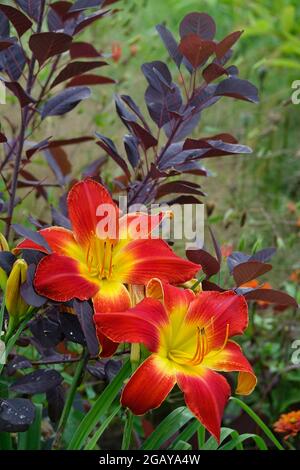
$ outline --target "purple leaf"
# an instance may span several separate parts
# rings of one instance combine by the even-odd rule
[[[68,112],[74,108],[79,103],[83,100],[89,98],[91,93],[90,89],[86,87],[72,87],[66,89],[55,96],[49,99],[43,106],[40,111],[42,119],[44,119],[48,116],[62,115]]]
[[[0,59],[2,63],[2,66],[12,81],[17,81],[21,76],[26,63],[26,57],[23,50],[19,44],[15,44],[10,47],[2,52],[0,55]]]
[[[241,263],[234,267],[232,273],[237,286],[239,286],[252,280],[264,274],[272,269],[272,265],[264,263],[257,261],[248,261]]]
[[[129,162],[133,168],[134,169],[137,167],[140,161],[140,156],[138,148],[138,142],[135,136],[129,135],[125,135],[123,141],[124,139],[124,145],[127,156]]]
[[[195,69],[204,64],[213,53],[215,53],[216,47],[215,43],[212,41],[202,39],[195,34],[190,34],[183,37],[179,45],[179,50],[192,66]]]
[[[96,136],[101,140],[97,142],[96,142],[102,149],[106,151],[108,155],[110,155],[117,164],[124,172],[126,176],[130,179],[131,175],[126,162],[125,161],[119,154],[114,144],[111,139],[108,138],[97,132],[96,131]]]
[[[0,11],[0,38],[7,38],[9,35],[10,29],[9,22],[6,16]]]
[[[94,313],[92,308],[88,301],[83,302],[75,299],[73,303],[74,308],[77,315],[82,328],[87,345],[89,352],[91,356],[97,356],[99,353],[99,344],[96,333],[96,330],[93,318]]]
[[[115,80],[109,77],[95,75],[93,74],[83,74],[85,75],[80,75],[73,78],[66,86],[67,87],[76,86],[89,85],[87,86],[99,85],[112,84],[116,83]]]
[[[34,56],[38,61],[40,66],[49,58],[62,53],[69,50],[72,40],[72,36],[63,33],[57,32],[42,32],[40,33],[36,33],[31,36],[29,40],[29,46]]]
[[[131,97],[127,95],[121,95],[120,97],[126,104],[134,113],[140,120],[143,124],[146,129],[149,130],[150,130],[146,121],[140,109]]]
[[[50,254],[52,251],[48,243],[44,237],[38,232],[32,230],[28,228],[26,228],[19,224],[13,224],[12,226],[18,235],[25,238],[30,240],[46,249]]]
[[[217,96],[227,96],[246,101],[257,103],[259,102],[258,91],[256,87],[251,83],[249,81],[240,79],[235,77],[231,77],[224,80],[218,84],[215,94]]]
[[[216,31],[216,26],[214,20],[208,14],[204,13],[193,12],[185,16],[183,20],[181,21],[179,29],[181,38],[182,38],[189,34],[196,34],[201,38],[207,40],[211,40],[214,38]]]
[[[22,298],[26,301],[27,304],[36,307],[40,307],[46,303],[47,299],[44,297],[37,294],[33,286],[33,282],[36,269],[36,265],[32,264],[28,267],[27,273],[27,277],[26,282],[21,285],[21,294]]]
[[[54,387],[46,392],[46,397],[48,404],[48,415],[51,421],[55,423],[59,421],[60,418],[63,411],[65,402],[64,395],[64,389],[61,385],[57,385],[59,386]]]
[[[286,293],[274,289],[258,288],[245,293],[244,296],[247,300],[253,300],[264,301],[280,305],[291,306],[297,308],[298,306],[297,301],[292,297]]]
[[[16,2],[23,11],[31,18],[37,22],[39,18],[42,0],[16,0]]]
[[[207,279],[219,272],[220,268],[220,264],[217,259],[216,259],[209,253],[202,249],[197,249],[199,250],[187,250],[186,253],[187,258],[191,261],[195,263],[200,264],[203,271],[206,275]]]
[[[216,52],[216,56],[218,60],[222,59],[240,37],[243,32],[244,31],[237,31],[230,34],[217,44]]]
[[[32,25],[32,23],[28,18],[27,16],[22,13],[22,12],[15,8],[7,5],[0,4],[0,10],[9,20],[13,25],[17,32],[20,38],[28,29],[30,29]]]
[[[160,24],[156,26],[156,30],[157,30],[170,56],[173,60],[179,69],[182,61],[182,55],[178,48],[178,45],[172,34],[163,24]]]
[[[108,15],[111,12],[108,10],[104,11],[101,11],[89,16],[85,17],[77,23],[76,28],[75,26],[74,34],[78,34],[80,32],[88,26],[96,21],[101,18]]]
[[[69,341],[83,345],[85,345],[86,341],[79,321],[78,316],[74,315],[75,314],[64,313],[64,314],[60,316],[60,319],[62,331],[67,341]]]
[[[27,430],[34,420],[35,414],[35,408],[31,401],[27,399],[21,398],[6,399],[0,398],[0,432],[23,432]]]
[[[249,259],[249,261],[255,261],[266,262],[270,260],[272,256],[276,253],[276,248],[272,247],[264,249],[263,249],[259,251],[252,255]]]
[[[5,82],[5,86],[15,95],[19,102],[21,107],[22,108],[26,106],[31,103],[34,103],[35,101],[22,87],[18,82]]]
[[[58,386],[63,380],[61,374],[55,370],[47,369],[40,369],[42,370],[37,370],[18,379],[9,388],[15,392],[27,394],[35,394],[42,393],[46,392],[54,387]]]
[[[11,270],[13,265],[16,260],[16,258],[14,254],[8,251],[0,251],[0,267],[8,274],[10,274]]]
[[[69,52],[70,52],[70,56],[72,60],[80,58],[97,58],[102,55],[95,48],[92,44],[85,42],[81,42],[77,41],[79,42],[72,42]]]
[[[15,355],[12,360],[10,360],[6,366],[6,372],[8,376],[11,376],[15,374],[17,370],[31,368],[32,366],[31,362],[25,357],[20,355]]]
[[[75,61],[68,64],[63,68],[55,79],[52,83],[50,89],[62,82],[69,79],[80,75],[84,73],[94,69],[108,64],[103,61],[95,61],[89,62]]]

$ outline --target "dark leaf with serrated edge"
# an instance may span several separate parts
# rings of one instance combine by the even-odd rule
[[[189,34],[196,34],[203,39],[210,40],[214,38],[216,31],[216,26],[214,21],[211,16],[205,13],[192,12],[185,16],[183,20],[181,21],[179,29],[181,38]]]
[[[8,5],[6,5],[0,4],[0,10],[9,20],[13,25],[17,32],[20,38],[28,29],[30,29],[32,25],[32,23],[27,16],[17,9]]]
[[[19,224],[13,224],[13,227],[17,234],[34,242],[46,249],[50,254],[52,251],[48,243],[44,237],[38,232],[34,231]]]
[[[22,432],[26,431],[33,422],[35,415],[35,408],[31,401],[28,399],[21,398],[5,399],[0,398],[0,432]]]
[[[93,318],[94,313],[92,308],[88,301],[80,301],[75,299],[73,303],[74,308],[79,320],[86,341],[87,347],[91,356],[97,356],[99,353],[99,343],[97,337],[96,330]]]
[[[60,115],[64,114],[68,112],[78,105],[81,101],[90,97],[91,92],[88,87],[71,87],[64,90],[58,94],[48,100],[42,107],[40,111],[41,113],[42,119],[44,119],[48,116],[53,116]]]
[[[64,33],[56,32],[42,32],[40,33],[36,33],[31,36],[29,40],[29,46],[35,57],[38,61],[40,66],[49,58],[53,56],[57,55],[69,50],[72,40],[72,36],[68,35]]]
[[[248,261],[241,263],[234,267],[232,273],[237,286],[239,286],[252,280],[264,274],[272,269],[272,265],[264,263],[257,261]]]
[[[63,379],[60,373],[55,370],[47,369],[41,369],[35,371],[20,378],[15,381],[9,388],[15,392],[29,394],[43,393],[47,391],[60,384]]]
[[[203,271],[206,275],[207,279],[208,279],[215,274],[219,272],[220,268],[220,264],[217,259],[216,259],[209,253],[202,249],[199,249],[195,250],[191,249],[186,251],[186,255],[189,260],[195,263],[200,264]]]

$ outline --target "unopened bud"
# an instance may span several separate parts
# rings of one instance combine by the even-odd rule
[[[14,323],[18,323],[23,319],[26,314],[28,309],[28,305],[23,299],[21,295],[21,285],[26,281],[27,271],[28,266],[26,262],[22,259],[18,259],[14,264],[10,274],[7,281],[6,288],[6,307],[10,317],[14,319]]]

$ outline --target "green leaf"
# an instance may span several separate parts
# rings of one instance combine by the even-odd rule
[[[220,444],[219,444],[213,436],[210,437],[202,447],[201,450],[217,450],[219,446],[224,440],[230,436],[234,436],[235,438],[239,437],[239,434],[234,430],[230,428],[221,428],[220,440]]]
[[[68,450],[77,450],[81,449],[88,436],[99,422],[101,418],[108,412],[109,408],[118,394],[122,386],[124,381],[129,375],[131,371],[131,365],[129,359],[123,366],[122,368],[112,381],[105,389],[96,401],[91,409],[83,419],[74,433],[73,437],[69,443]]]
[[[192,448],[191,444],[190,444],[187,442],[179,440],[175,446],[174,445],[173,450],[191,450]]]
[[[33,422],[27,431],[18,433],[18,450],[40,450],[41,436],[41,430],[42,414],[43,408],[42,404],[35,404],[35,418]]]
[[[280,13],[280,21],[281,27],[283,31],[288,33],[289,31],[290,33],[293,28],[295,23],[295,9],[293,5],[286,5]]]
[[[159,449],[163,443],[176,433],[176,432],[190,420],[194,417],[189,410],[185,407],[179,407],[169,414],[157,427],[145,441],[141,448],[145,450]]]
[[[202,425],[201,424],[197,419],[195,419],[187,426],[186,426],[184,430],[175,438],[173,442],[169,447],[169,449],[175,449],[178,442],[183,441],[189,441],[191,438],[197,431]]]
[[[247,433],[245,434],[239,435],[236,437],[232,436],[232,440],[228,443],[225,444],[218,449],[221,450],[232,450],[236,448],[245,441],[249,439],[253,439],[260,451],[261,450],[268,450],[268,448],[263,438],[255,434],[251,434]]]
[[[111,414],[106,418],[90,440],[89,441],[84,448],[84,450],[92,450],[96,447],[97,443],[102,435],[113,419],[121,409],[121,406],[117,406]]]

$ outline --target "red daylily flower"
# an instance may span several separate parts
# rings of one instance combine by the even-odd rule
[[[50,255],[44,247],[29,240],[24,240],[17,246],[16,251],[24,249],[34,249],[49,254],[38,263],[33,286],[39,294],[56,301],[65,302],[75,298],[82,300],[92,299],[95,312],[126,311],[132,304],[126,285],[145,285],[154,276],[165,282],[180,283],[188,280],[199,270],[200,266],[176,256],[166,242],[160,239],[150,239],[151,230],[162,221],[164,214],[150,216],[142,213],[132,213],[119,217],[119,210],[104,187],[92,179],[86,179],[74,185],[68,195],[68,209],[73,231],[54,226],[39,231],[53,251]],[[116,236],[109,238],[103,227],[98,225],[104,220],[104,215],[97,215],[100,207],[110,207],[112,216],[116,221]],[[99,331],[99,338],[102,345],[102,356],[107,356],[113,353],[117,345],[103,339],[103,335]],[[140,227],[138,240],[135,230]]]
[[[239,345],[230,339],[233,336],[242,334],[249,323],[247,305],[243,297],[231,292],[202,292],[196,297],[192,291],[177,288],[153,279],[147,286],[147,297],[134,308],[122,313],[96,314],[95,319],[104,334],[114,341],[122,342],[143,343],[152,353],[138,368],[124,388],[121,399],[122,405],[129,408],[133,413],[140,415],[160,406],[176,383],[183,392],[186,404],[192,412],[219,442],[221,422],[224,408],[230,395],[230,387],[226,379],[215,371],[239,371],[236,394],[251,394],[256,384],[256,378],[251,366],[245,357]]]

